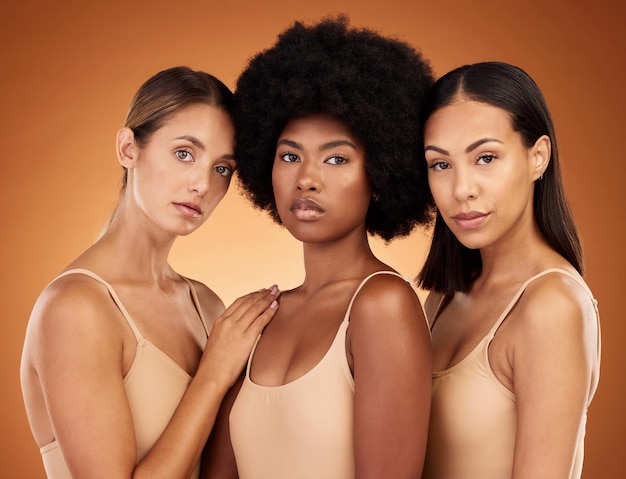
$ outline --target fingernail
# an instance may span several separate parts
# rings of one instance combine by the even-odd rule
[[[278,304],[279,303],[275,300],[271,303],[270,308],[274,309],[277,308]]]
[[[273,285],[270,289],[270,293],[273,295],[277,294],[278,290],[278,289],[277,285]]]

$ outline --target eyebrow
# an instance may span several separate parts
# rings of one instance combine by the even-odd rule
[[[351,147],[357,151],[357,146],[348,140],[343,139],[341,140],[337,140],[326,143],[319,146],[319,151],[335,148],[341,146],[347,146]],[[287,139],[281,139],[277,144],[277,146],[284,145],[294,148],[302,150],[304,149],[300,143]]]
[[[480,146],[485,143],[492,142],[496,142],[502,144],[504,143],[498,139],[492,138],[483,138],[472,143],[465,149],[465,153],[469,153]],[[425,151],[434,151],[444,155],[449,155],[450,153],[446,150],[433,145],[429,145],[425,147]]]
[[[175,140],[186,140],[190,142],[195,146],[203,150],[206,150],[206,146],[200,140],[193,136],[186,135],[182,135],[184,136],[176,137]]]

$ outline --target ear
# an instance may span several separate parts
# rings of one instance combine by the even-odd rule
[[[138,155],[139,149],[135,141],[133,130],[127,127],[123,127],[118,131],[116,139],[116,151],[119,163],[126,168],[134,168]]]
[[[531,161],[532,177],[533,181],[540,179],[547,168],[549,164],[551,156],[551,143],[550,138],[546,135],[542,135],[530,149],[531,157]]]

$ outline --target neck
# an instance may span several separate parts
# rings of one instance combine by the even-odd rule
[[[551,266],[556,258],[560,258],[558,254],[551,248],[539,230],[534,220],[529,227],[517,232],[509,238],[503,239],[497,243],[481,249],[482,271],[474,286],[513,283],[523,282],[531,276]]]
[[[159,284],[169,280],[175,274],[168,263],[168,256],[176,236],[164,232],[144,219],[138,219],[120,206],[96,244],[109,251],[106,256],[110,260],[110,264],[105,266],[125,281],[154,283]]]
[[[332,243],[317,244],[307,243],[303,244],[304,255],[305,279],[301,289],[307,291],[313,291],[327,284],[347,279],[360,278],[376,270],[384,268],[384,264],[377,259],[372,252],[366,234],[362,232]]]

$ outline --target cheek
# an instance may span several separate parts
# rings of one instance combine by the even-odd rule
[[[211,185],[208,193],[207,202],[205,213],[207,213],[207,217],[212,214],[212,213],[224,197],[228,189],[230,181],[225,180],[223,181],[215,182]]]
[[[216,176],[212,178],[211,183],[209,186],[209,190],[208,194],[211,201],[217,200],[218,202],[224,197],[228,190],[231,182],[231,177],[224,177],[215,175]]]
[[[291,181],[290,177],[287,172],[283,169],[274,167],[272,171],[272,186],[275,198],[277,202],[286,192]]]
[[[361,168],[350,170],[350,172],[343,176],[338,177],[336,182],[337,190],[340,191],[350,191],[353,195],[365,198],[369,201],[373,193],[373,188],[364,164],[363,164]],[[333,177],[328,177],[331,182]]]

